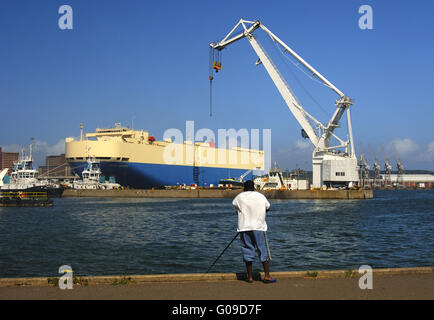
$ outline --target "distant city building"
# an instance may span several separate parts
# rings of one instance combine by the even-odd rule
[[[7,174],[10,174],[14,166],[14,163],[18,162],[19,154],[18,152],[3,152],[1,146],[0,149],[0,171],[7,168],[9,169]]]
[[[39,178],[72,178],[73,176],[71,168],[66,162],[65,153],[60,155],[51,155],[46,157],[45,166],[39,166]]]

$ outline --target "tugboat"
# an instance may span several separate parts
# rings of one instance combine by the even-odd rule
[[[274,164],[274,168],[271,168],[267,176],[265,177],[260,177],[254,180],[255,184],[255,185],[257,189],[262,190],[283,190],[287,188],[286,184],[283,177],[282,171],[278,166],[276,162]]]
[[[102,170],[101,172],[99,161],[92,157],[88,157],[87,162],[87,166],[82,172],[82,180],[76,180],[66,186],[73,189],[117,189],[121,187],[121,185],[110,180],[108,181],[102,181]]]
[[[221,179],[219,182],[219,187],[228,188],[234,188],[232,187],[238,188],[242,188],[244,184],[244,182],[234,178],[228,178],[224,179]]]
[[[304,173],[302,170],[298,169],[294,170],[288,178],[288,173],[286,173],[286,178],[283,174],[282,170],[278,166],[276,161],[273,169],[272,167],[267,175],[261,177],[257,177],[254,181],[256,188],[260,190],[309,190],[309,182],[307,178],[303,177]]]
[[[47,180],[38,180],[38,171],[33,167],[32,148],[32,143],[30,146],[30,155],[26,157],[23,152],[20,160],[16,163],[10,176],[10,181],[7,185],[3,183],[3,178],[0,182],[0,187],[2,192],[42,192],[46,193],[48,197],[61,197],[64,189],[62,186],[53,183]]]
[[[244,178],[250,174],[253,170],[254,169],[250,169],[237,178],[230,178],[220,179],[218,187],[221,188],[242,188],[244,185]]]

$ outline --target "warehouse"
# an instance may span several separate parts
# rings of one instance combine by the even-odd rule
[[[384,180],[389,180],[392,185],[396,186],[397,184],[405,186],[411,188],[421,188],[428,189],[433,188],[434,182],[434,174],[404,174],[400,175],[396,174],[390,174],[388,177],[384,174],[380,174],[381,178]]]

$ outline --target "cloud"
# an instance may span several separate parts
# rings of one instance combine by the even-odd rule
[[[305,141],[301,140],[296,140],[293,144],[286,147],[275,150],[272,154],[272,166],[276,160],[280,168],[287,168],[291,170],[299,167],[307,170],[311,170],[312,156],[313,147],[312,143],[308,140]]]
[[[432,162],[434,162],[434,141],[430,141],[432,142],[428,143],[426,150],[428,150],[424,153],[422,153],[422,157],[423,156],[425,161]]]
[[[384,152],[378,153],[372,152],[364,155],[368,157],[368,162],[372,165],[375,156],[382,165],[382,171],[385,158],[388,158],[391,163],[396,171],[396,162],[398,157],[402,161],[406,169],[434,170],[434,141],[427,143],[417,143],[409,138],[395,138],[385,145]],[[307,140],[296,140],[286,147],[276,148],[272,154],[272,163],[277,162],[281,168],[287,168],[292,169],[299,166],[303,169],[312,170],[312,159],[313,145]],[[356,155],[360,157],[360,152]]]
[[[57,155],[65,153],[65,139],[61,139],[56,143],[52,145],[45,141],[35,140],[33,142],[33,150],[32,152],[34,160],[36,166],[45,165],[45,157],[49,155]],[[11,144],[9,145],[1,146],[3,152],[20,152],[24,149],[25,154],[29,154],[29,146],[24,146],[16,144]]]
[[[409,138],[399,139],[401,138],[396,138],[391,141],[387,146],[388,153],[392,154],[393,155],[397,154],[397,156],[404,157],[415,153],[419,150],[419,145],[415,142]]]
[[[311,142],[309,141],[307,141],[297,140],[295,144],[295,149],[302,150],[313,149],[313,146]]]
[[[16,144],[9,144],[11,145],[7,145],[1,146],[2,150],[2,152],[21,152],[21,151],[23,148],[23,146]]]
[[[65,153],[65,141],[63,138],[53,145],[51,145],[45,141],[41,141],[35,140],[34,149],[35,153],[41,153],[49,155],[58,155],[64,153]]]
[[[409,138],[396,138],[387,143],[385,151],[387,152],[382,156],[389,158],[392,162],[397,161],[398,157],[404,164],[404,167],[408,169],[434,170],[434,140],[426,144],[424,143],[417,143]]]
[[[429,154],[433,154],[434,156],[434,141],[432,141],[432,142],[428,144],[428,146],[427,150]]]

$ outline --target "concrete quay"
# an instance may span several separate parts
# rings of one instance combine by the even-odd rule
[[[54,278],[18,278],[0,279],[0,300],[21,299],[38,299],[69,300],[74,299],[99,300],[103,299],[150,300],[280,300],[302,299],[315,300],[329,299],[338,300],[342,299],[359,300],[380,299],[384,300],[393,299],[411,299],[434,300],[434,267],[420,267],[413,268],[372,269],[372,289],[360,289],[359,282],[362,275],[356,270],[337,270],[282,272],[271,272],[272,277],[278,280],[274,284],[265,284],[259,280],[263,278],[263,273],[256,273],[254,283],[246,283],[244,274],[229,273],[138,275],[83,277],[74,278],[74,285],[72,290],[61,290]]]

